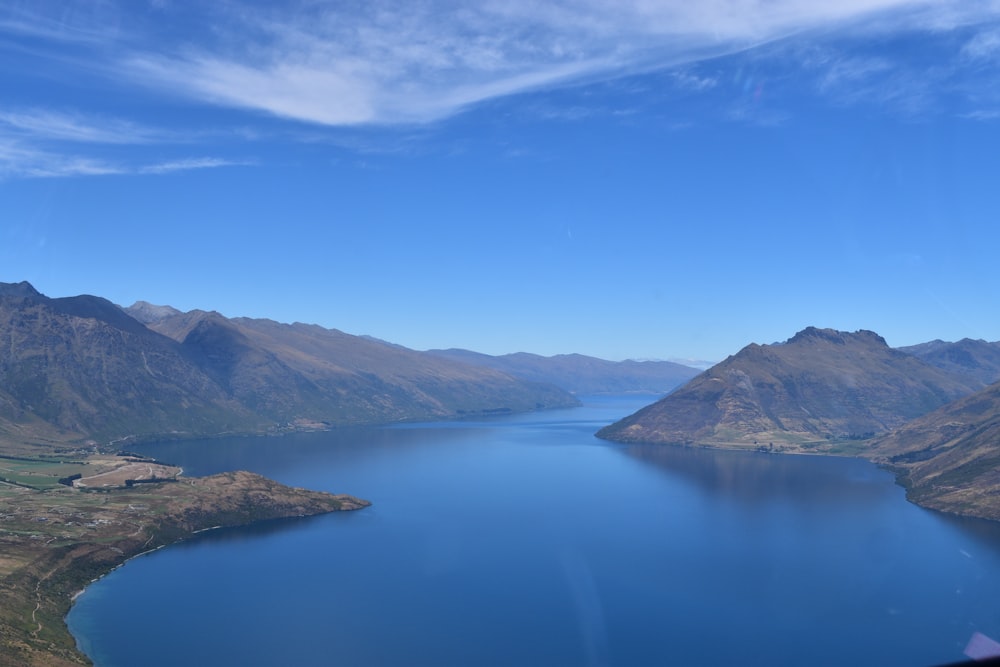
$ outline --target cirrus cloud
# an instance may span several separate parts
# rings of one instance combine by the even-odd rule
[[[370,0],[360,3],[295,0],[285,3],[227,0],[216,3],[33,0],[0,8],[0,51],[10,55],[8,70],[27,82],[17,106],[12,98],[0,110],[0,174],[24,176],[162,174],[178,170],[254,164],[241,158],[173,158],[158,161],[128,153],[129,147],[199,144],[198,154],[216,155],[261,134],[254,121],[211,112],[237,110],[312,126],[278,128],[274,134],[300,142],[329,133],[326,128],[412,126],[446,119],[484,102],[523,93],[615,79],[655,71],[668,71],[669,90],[691,95],[719,94],[727,79],[704,64],[716,57],[747,51],[789,63],[810,78],[802,87],[843,104],[876,103],[912,116],[927,113],[941,89],[962,95],[967,107],[954,112],[976,120],[993,120],[1000,105],[989,90],[953,81],[949,67],[906,69],[883,51],[841,54],[837,48],[785,49],[786,44],[811,46],[832,36],[857,36],[869,43],[904,33],[964,30],[953,55],[957,67],[991,68],[999,47],[1000,0],[844,0],[825,2],[814,0],[552,0],[541,4],[533,0]],[[721,120],[776,125],[789,116],[778,106],[760,105],[756,95],[719,112]],[[601,109],[600,103],[545,110],[551,118],[584,118]],[[144,121],[127,120],[119,109],[130,109]],[[671,126],[686,127],[691,120],[672,119]],[[59,99],[73,100],[60,109]]]
[[[218,33],[212,40],[154,52],[141,50],[124,59],[118,73],[147,86],[209,103],[254,110],[289,119],[332,126],[426,122],[448,117],[478,102],[541,88],[608,78],[706,59],[759,45],[805,31],[847,26],[867,30],[890,30],[894,27],[937,29],[997,18],[996,5],[922,0],[843,0],[834,3],[805,0],[714,0],[703,2],[632,0],[613,3],[590,1],[537,3],[518,0],[476,3],[436,2],[403,3],[390,0],[376,0],[348,11],[333,3],[307,3],[282,12],[245,6],[218,19]]]

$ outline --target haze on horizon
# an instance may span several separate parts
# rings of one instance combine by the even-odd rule
[[[138,300],[240,316],[311,322],[420,349],[458,347],[484,352],[582,353],[604,358],[721,359],[748,344],[783,341],[806,326],[874,330],[894,346],[968,337],[1000,340],[994,249],[998,246],[995,156],[1000,153],[1000,3],[922,2],[913,0],[660,2],[446,3],[270,3],[72,2],[8,2],[0,10],[0,217],[0,282],[29,281],[49,297],[93,293],[126,306]]]

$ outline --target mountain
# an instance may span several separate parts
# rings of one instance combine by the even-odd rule
[[[124,310],[131,316],[138,321],[144,324],[148,324],[159,321],[168,317],[178,315],[182,312],[170,306],[155,305],[145,301],[138,301]]]
[[[696,369],[700,371],[706,370],[713,366],[716,362],[699,359],[673,358],[668,358],[667,361]]]
[[[107,440],[121,437],[176,433],[214,433],[232,430],[251,430],[262,427],[264,422],[234,400],[206,375],[175,341],[150,330],[105,299],[89,296],[49,299],[25,283],[0,286],[0,435],[8,442],[54,444],[86,439]]]
[[[9,455],[33,446],[47,448],[126,439],[205,436],[231,432],[253,433],[292,428],[321,428],[333,425],[448,418],[576,405],[576,398],[553,386],[529,383],[492,370],[470,366],[399,347],[309,325],[286,325],[264,320],[232,319],[199,310],[186,314],[171,308],[140,303],[125,310],[98,296],[48,298],[26,283],[0,284],[0,441]]]
[[[893,432],[874,441],[869,456],[897,471],[899,481],[907,488],[908,497],[919,504],[939,510],[1000,520],[1000,382],[909,422]]]
[[[654,404],[598,432],[598,437],[616,441],[689,444],[707,444],[765,448],[796,452],[850,451],[857,448],[857,442],[888,431],[982,387],[982,381],[935,367],[913,355],[891,349],[881,337],[869,330],[850,333],[809,327],[783,343],[768,345],[752,344],[692,380],[688,384]]]
[[[209,374],[244,404],[278,421],[316,421],[337,424],[449,418],[468,415],[513,412],[577,405],[576,399],[552,385],[525,382],[493,370],[464,364],[368,337],[361,337],[302,323],[284,324],[264,319],[237,318],[228,319],[215,312],[193,311],[164,317],[148,326],[181,343]]]
[[[478,366],[488,367],[528,381],[551,383],[575,394],[589,394],[637,392],[665,394],[698,375],[698,370],[676,363],[665,361],[632,361],[613,362],[578,354],[559,355],[548,357],[526,353],[518,353],[499,356],[493,356],[460,349],[430,350],[431,354]]]
[[[967,338],[954,343],[937,340],[917,345],[897,348],[901,351],[911,354],[935,366],[955,373],[966,374],[976,378],[985,384],[991,384],[1000,380],[1000,342],[987,342],[983,340],[973,340]]]

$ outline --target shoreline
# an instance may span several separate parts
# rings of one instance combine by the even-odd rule
[[[768,455],[811,456],[861,459],[894,475],[894,483],[905,491],[906,501],[923,509],[925,509],[956,517],[994,522],[1000,522],[1000,500],[991,503],[980,500],[978,503],[965,497],[949,500],[947,496],[952,490],[947,489],[941,495],[928,495],[928,489],[917,487],[910,483],[908,478],[909,470],[905,465],[895,463],[883,456],[866,456],[864,451],[851,452],[837,451],[804,451],[800,446],[793,449],[780,449],[776,448],[772,451],[762,450],[757,446],[733,442],[673,443],[630,440],[616,440],[598,437],[603,441],[620,446],[668,447],[739,452]]]
[[[99,581],[125,565],[129,562],[140,557],[150,554],[170,546],[167,544],[163,544],[151,549],[136,554],[131,556],[92,579],[82,588],[74,593],[70,596],[71,608],[73,603],[89,589],[91,585]],[[204,531],[195,531],[192,535],[196,534]]]
[[[98,492],[67,490],[55,494],[37,491],[23,495],[15,517],[36,531],[46,531],[47,539],[35,539],[19,530],[0,531],[4,555],[20,563],[0,577],[0,665],[27,665],[45,667],[92,664],[65,623],[70,610],[91,585],[134,559],[209,531],[365,508],[370,502],[352,497],[289,487],[252,473],[238,472],[191,479],[191,484],[147,484]]]

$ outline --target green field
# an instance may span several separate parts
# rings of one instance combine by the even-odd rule
[[[39,490],[46,490],[61,486],[58,480],[78,474],[82,476],[93,474],[93,469],[87,462],[54,459],[50,460],[14,458],[0,456],[0,481],[15,485],[24,486]]]

